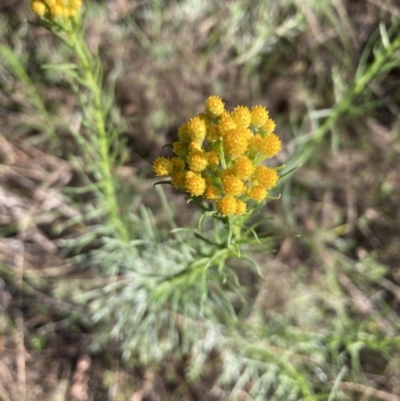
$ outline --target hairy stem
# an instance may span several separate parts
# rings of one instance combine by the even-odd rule
[[[91,93],[89,110],[89,116],[92,120],[97,141],[100,159],[99,166],[102,178],[101,188],[109,208],[109,214],[111,222],[117,231],[120,238],[125,242],[129,242],[129,234],[120,214],[117,199],[115,185],[111,172],[111,162],[109,153],[110,143],[106,128],[106,117],[101,100],[102,94],[102,84],[101,80],[96,78],[95,71],[96,65],[82,37],[77,35],[75,32],[70,32],[69,42],[79,61],[79,66],[82,72],[83,83]]]

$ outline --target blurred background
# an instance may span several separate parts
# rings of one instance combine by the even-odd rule
[[[78,239],[102,223],[82,215],[84,207],[89,209],[93,196],[80,190],[86,183],[74,160],[80,158],[80,148],[67,127],[80,125],[79,104],[61,72],[41,68],[46,63],[64,63],[73,57],[54,35],[41,26],[25,0],[0,0],[0,400],[130,400],[330,400],[400,400],[400,162],[400,2],[396,0],[251,0],[214,2],[209,0],[89,1],[86,39],[91,50],[100,52],[106,88],[115,88],[115,108],[110,117],[119,128],[124,146],[121,150],[120,195],[137,214],[144,204],[151,212],[153,226],[165,231],[168,218],[153,187],[152,160],[163,152],[162,147],[176,139],[178,126],[202,110],[204,99],[213,94],[221,96],[229,110],[238,104],[267,106],[283,145],[277,163],[301,167],[279,184],[280,199],[266,204],[264,213],[272,218],[262,227],[264,233],[275,235],[266,249],[260,249],[252,256],[262,267],[264,278],[244,276],[258,292],[247,299],[263,311],[263,323],[277,340],[268,350],[278,359],[286,346],[278,341],[285,336],[298,348],[290,357],[304,365],[295,376],[271,373],[272,391],[263,395],[252,394],[242,368],[236,376],[245,383],[235,393],[233,381],[224,388],[213,380],[220,374],[217,354],[204,363],[204,372],[194,379],[187,380],[185,358],[164,358],[161,362],[144,364],[121,358],[120,344],[112,339],[107,326],[92,322],[84,295],[107,282],[83,256],[92,245]],[[164,188],[177,227],[195,226],[199,215],[180,193]],[[314,394],[308,397],[278,389],[287,379],[308,383]],[[314,333],[312,343],[305,340],[306,333]],[[69,240],[78,241],[71,252]]]

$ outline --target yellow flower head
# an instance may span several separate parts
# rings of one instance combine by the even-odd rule
[[[181,143],[186,144],[191,142],[191,135],[189,130],[188,123],[184,123],[186,124],[182,124],[178,129],[178,135]]]
[[[185,143],[178,141],[176,143],[175,141],[172,145],[173,152],[177,155],[181,157],[184,157],[188,151],[187,146]]]
[[[269,135],[262,139],[261,143],[260,144],[260,151],[268,157],[272,157],[276,155],[281,149],[281,142],[278,137],[274,134],[269,134]]]
[[[193,196],[199,196],[203,195],[204,192],[206,187],[206,181],[200,174],[189,171],[187,173],[186,171],[186,176],[185,183],[187,191]]]
[[[204,140],[206,133],[206,125],[204,121],[200,118],[198,117],[193,117],[188,123],[187,128],[190,136],[190,140],[195,142],[200,143]]]
[[[237,215],[241,215],[245,213],[246,212],[247,204],[244,202],[238,199],[236,201],[236,209],[235,214]]]
[[[235,214],[237,206],[237,204],[236,199],[232,196],[228,195],[218,200],[216,204],[217,206],[218,212],[222,215],[226,216],[230,215]]]
[[[261,135],[257,134],[250,139],[249,144],[249,151],[254,155],[255,155],[261,151],[260,149],[261,147],[262,139]]]
[[[237,177],[231,174],[228,174],[222,178],[222,185],[223,189],[227,195],[238,196],[242,195],[244,191],[244,185],[242,181]]]
[[[177,190],[184,191],[186,190],[185,181],[186,183],[186,172],[184,171],[180,171],[172,174],[172,184]]]
[[[185,163],[182,159],[178,157],[175,157],[171,159],[172,169],[173,167],[173,172],[184,171],[185,169]]]
[[[266,189],[270,189],[275,186],[278,180],[278,175],[276,171],[275,170],[262,165],[261,166],[257,166],[255,169],[254,176],[260,186],[264,187]]]
[[[166,177],[171,177],[171,183],[177,189],[187,193],[192,197],[197,197],[214,203],[219,214],[225,216],[245,214],[248,198],[261,203],[267,196],[267,191],[276,185],[279,177],[275,169],[260,165],[261,161],[268,157],[276,156],[282,146],[278,137],[272,132],[275,128],[275,123],[269,118],[267,110],[262,105],[255,106],[250,110],[244,106],[237,106],[232,113],[225,110],[223,101],[218,96],[210,96],[205,103],[205,112],[199,114],[180,126],[178,131],[179,141],[172,143],[173,152],[178,156],[168,159],[160,156],[153,162],[153,170],[157,176]],[[68,1],[68,6],[72,4],[72,0],[34,0],[44,3],[49,9],[63,1],[63,8]]]
[[[219,128],[219,132],[220,136],[224,136],[230,131],[237,128],[237,125],[232,118],[229,112],[223,112],[221,116],[220,115]]]
[[[221,98],[217,96],[211,96],[206,100],[205,105],[205,109],[207,114],[211,117],[219,117],[224,111],[224,103],[223,103]]]
[[[217,167],[219,164],[219,158],[218,153],[214,151],[211,151],[207,153],[208,165],[211,167]]]
[[[244,130],[239,129],[235,129],[228,132],[223,138],[223,147],[224,151],[229,157],[234,158],[238,157],[244,154],[247,150],[249,142],[247,132]]]
[[[205,191],[203,195],[205,199],[209,200],[213,200],[217,199],[220,195],[218,188],[213,185],[207,185]]]
[[[162,177],[169,176],[172,174],[173,168],[171,161],[164,157],[157,157],[153,163],[153,170],[156,175]]]
[[[221,170],[219,172],[219,176],[222,181],[226,176],[234,174],[233,173],[233,169],[229,169],[231,168],[227,169]]]
[[[42,17],[46,14],[47,10],[47,8],[45,4],[40,1],[34,1],[32,2],[31,3],[31,8],[34,13],[41,17]]]
[[[237,106],[232,113],[232,118],[239,128],[247,128],[250,126],[251,120],[251,114],[249,109],[245,106]]]
[[[263,125],[261,129],[264,136],[268,135],[274,131],[276,126],[275,122],[271,119],[267,119],[264,125]]]
[[[50,17],[51,19],[75,17],[80,11],[82,4],[82,0],[33,0],[31,3],[31,10],[41,17]]]
[[[208,164],[208,159],[207,155],[204,151],[200,150],[194,150],[196,151],[191,151],[189,155],[188,160],[189,167],[192,171],[199,172],[203,171],[207,166]]]
[[[241,179],[244,180],[248,179],[253,174],[254,168],[254,167],[251,160],[246,156],[239,156],[235,161],[235,165],[233,169],[234,174]]]
[[[251,124],[256,128],[262,127],[266,122],[268,118],[268,111],[263,106],[259,105],[258,106],[254,106],[251,111]]]
[[[207,141],[212,142],[216,142],[220,137],[220,130],[218,125],[211,125],[207,127],[207,131],[206,136]]]
[[[248,192],[248,196],[254,200],[258,202],[260,202],[264,200],[266,198],[267,194],[266,189],[261,186],[254,186],[256,187],[252,187]]]

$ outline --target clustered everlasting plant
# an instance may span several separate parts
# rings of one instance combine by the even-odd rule
[[[274,134],[275,124],[265,107],[258,105],[249,110],[246,106],[238,106],[231,112],[226,111],[221,98],[212,95],[205,101],[205,113],[201,113],[181,126],[178,131],[179,141],[173,143],[172,148],[176,156],[172,158],[158,157],[153,164],[153,170],[158,177],[171,177],[170,183],[178,190],[188,193],[192,199],[215,202],[218,213],[223,216],[240,215],[246,213],[248,200],[260,202],[267,198],[268,191],[275,186],[279,178],[277,171],[280,167],[276,168],[267,167],[261,164],[266,159],[277,155],[281,148],[281,143],[278,137]]]
[[[51,19],[62,18],[74,17],[78,15],[82,6],[82,0],[33,0],[31,3],[31,7],[32,11],[41,17],[47,17]]]

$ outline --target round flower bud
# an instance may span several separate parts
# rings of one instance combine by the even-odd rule
[[[186,178],[185,183],[187,191],[193,196],[201,196],[204,192],[206,187],[206,183],[204,178],[199,174],[195,173],[188,171],[190,172],[186,172]]]
[[[217,96],[211,96],[206,100],[205,105],[205,109],[207,114],[212,117],[219,117],[224,111],[224,103],[223,103],[221,98]]]
[[[251,111],[251,124],[256,128],[258,128],[264,125],[268,118],[268,111],[263,106],[259,105],[258,106],[254,106]]]
[[[244,154],[247,150],[249,142],[247,134],[244,130],[239,129],[235,129],[228,132],[223,138],[223,148],[225,153],[232,158],[238,157]]]
[[[241,179],[244,180],[248,179],[253,174],[254,168],[254,167],[251,161],[248,157],[244,156],[241,156],[236,159],[234,168],[233,169],[234,174]]]
[[[275,122],[271,119],[267,119],[265,123],[261,129],[263,137],[264,136],[268,135],[273,132],[276,126]]]
[[[186,187],[185,185],[186,179],[186,175],[185,171],[181,171],[177,172],[174,172],[172,176],[172,185],[178,190],[182,191],[186,191]]]
[[[204,140],[206,133],[206,125],[204,121],[200,118],[199,117],[195,117],[191,119],[190,119],[188,123],[188,131],[190,135],[190,140],[195,142],[200,143]]]
[[[158,157],[154,160],[153,165],[153,170],[156,175],[162,177],[171,175],[173,170],[172,164],[170,160],[164,157]]]
[[[70,0],[70,6],[76,9],[77,9],[81,8],[82,4],[82,0]]]
[[[221,180],[221,181],[226,177],[229,175],[233,175],[233,170],[230,168],[222,170],[219,171],[219,176]]]
[[[250,153],[255,154],[259,153],[260,151],[262,139],[261,135],[257,134],[250,139],[249,144],[249,149]]]
[[[39,1],[33,1],[30,6],[32,11],[39,16],[42,17],[44,16],[47,10],[46,5]]]
[[[219,162],[219,158],[218,153],[214,151],[207,152],[208,164],[210,167],[214,167],[218,166]]]
[[[185,165],[184,161],[180,158],[178,157],[174,157],[170,159],[172,165],[173,171],[173,172],[184,171],[185,169]]]
[[[275,170],[262,165],[261,166],[257,166],[255,169],[254,176],[256,179],[259,185],[267,189],[269,189],[275,186],[278,180],[278,175],[276,171]]]
[[[274,156],[280,151],[281,147],[281,142],[278,137],[274,134],[269,134],[269,135],[262,139],[261,143],[260,144],[260,151],[268,157],[272,157]]]
[[[190,142],[191,140],[191,135],[189,130],[188,123],[184,123],[186,124],[182,124],[178,129],[178,134],[180,141],[181,142],[186,144]]]
[[[206,139],[210,142],[214,142],[218,140],[220,137],[219,125],[212,125],[207,127]]]
[[[187,151],[187,146],[185,143],[178,141],[176,143],[175,141],[172,145],[173,152],[177,155],[181,157],[183,157],[186,155]]]
[[[239,178],[233,175],[226,175],[222,180],[222,185],[223,189],[227,195],[238,196],[240,196],[243,192],[244,188],[243,183]]]
[[[238,199],[236,202],[236,209],[235,214],[237,215],[241,215],[245,213],[246,212],[247,204],[244,202]]]
[[[216,202],[217,209],[220,214],[225,216],[234,214],[236,212],[237,204],[236,199],[232,196],[228,195],[220,199]]]
[[[255,186],[248,191],[248,196],[254,200],[258,202],[260,202],[266,198],[267,194],[266,189],[260,186]]]
[[[224,111],[220,117],[219,123],[218,128],[219,126],[219,135],[223,137],[224,136],[231,130],[237,128],[237,125],[232,118],[230,114],[231,113]]]
[[[51,7],[50,8],[50,12],[52,17],[54,18],[61,17],[63,14],[63,7],[61,5],[57,4],[56,4]]]
[[[245,106],[237,106],[232,113],[232,118],[239,128],[248,128],[251,122],[251,114],[249,109]]]
[[[197,172],[201,172],[202,171],[207,167],[208,161],[207,155],[204,151],[200,150],[198,150],[190,152],[188,159],[189,168],[193,171]]]
[[[218,198],[220,195],[218,188],[213,185],[207,185],[203,195],[205,199],[209,200],[213,200]]]

